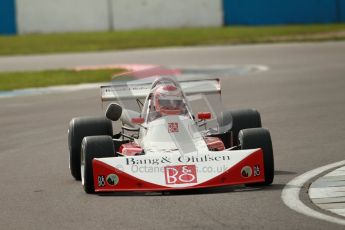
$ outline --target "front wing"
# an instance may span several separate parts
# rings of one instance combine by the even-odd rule
[[[135,191],[160,191],[186,189],[203,188],[264,182],[264,170],[263,153],[262,149],[253,149],[249,150],[221,151],[217,152],[193,153],[183,155],[162,153],[156,155],[146,156],[99,158],[93,159],[93,172],[95,192]]]

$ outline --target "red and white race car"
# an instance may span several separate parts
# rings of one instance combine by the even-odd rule
[[[221,94],[220,83],[219,79],[206,79],[194,80],[177,78],[170,76],[158,76],[150,72],[150,78],[117,83],[101,87],[102,101],[108,105],[104,117],[83,117],[73,118],[70,123],[68,136],[70,155],[70,168],[72,176],[77,180],[81,180],[86,193],[103,192],[130,191],[158,191],[203,188],[240,184],[251,185],[269,185],[273,182],[274,174],[274,165],[272,145],[269,131],[261,127],[260,113],[253,109],[229,111],[219,107]],[[113,134],[113,126],[121,132]]]

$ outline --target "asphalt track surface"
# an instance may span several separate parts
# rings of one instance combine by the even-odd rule
[[[76,116],[102,114],[98,90],[89,90],[59,94],[53,94],[7,98],[0,98],[0,229],[7,229],[265,229],[345,229],[343,226],[308,217],[294,211],[285,206],[281,198],[281,191],[285,184],[298,175],[318,167],[338,161],[344,160],[345,138],[345,42],[319,43],[217,47],[160,49],[94,54],[56,55],[0,58],[0,66],[2,70],[28,67],[40,69],[76,65],[118,63],[151,63],[181,65],[200,65],[223,64],[240,65],[251,64],[268,65],[269,71],[239,76],[234,75],[222,78],[222,93],[224,106],[231,108],[256,107],[261,113],[263,125],[271,130],[275,154],[275,179],[272,186],[262,189],[247,189],[241,186],[217,189],[167,194],[116,194],[109,196],[89,195],[85,194],[79,182],[73,181],[68,168],[67,129],[69,120]],[[301,198],[306,204],[311,205],[307,197],[302,194]]]

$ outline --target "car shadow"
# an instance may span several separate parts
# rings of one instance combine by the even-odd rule
[[[243,186],[245,185],[237,186],[228,186],[212,188],[195,189],[177,190],[168,191],[154,192],[116,192],[102,193],[98,193],[99,196],[175,196],[198,195],[216,194],[227,193],[237,193],[239,192],[244,193],[257,191],[268,190],[266,191],[275,190],[282,190],[285,186],[285,184],[273,184],[269,186]]]
[[[288,171],[280,170],[275,170],[275,175],[294,175],[298,173],[296,172]]]
[[[252,187],[247,187],[243,185],[244,186],[227,186],[212,188],[195,189],[173,190],[168,191],[152,192],[120,192],[104,193],[100,193],[97,195],[104,196],[170,196],[189,195],[202,195],[207,194],[226,193],[233,192],[254,191],[262,189],[263,188],[256,187],[258,188]]]
[[[169,191],[149,192],[115,192],[99,193],[96,195],[103,196],[175,196],[198,195],[216,194],[225,193],[236,193],[240,192],[242,193],[258,191],[263,190],[271,191],[272,190],[282,190],[285,186],[285,184],[276,184],[274,183],[268,186],[257,186],[253,185],[253,186],[238,185],[226,186],[210,188],[195,189],[173,190]],[[275,170],[275,176],[282,175],[293,175],[298,173],[296,172],[286,171],[282,170]]]

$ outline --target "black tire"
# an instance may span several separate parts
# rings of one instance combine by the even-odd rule
[[[215,136],[221,139],[226,149],[232,147],[232,139],[231,135],[232,119],[231,112],[229,111],[223,111],[217,116],[217,120],[219,125],[219,133],[211,136]]]
[[[220,133],[217,135],[213,135],[221,138],[226,148],[230,148],[230,147],[238,145],[238,135],[240,130],[244,129],[253,128],[257,128],[262,127],[260,114],[257,110],[253,109],[242,109],[240,110],[232,110],[224,111],[219,114],[217,118],[220,129]],[[232,137],[231,135],[232,132]]]
[[[82,181],[85,192],[90,194],[95,192],[94,189],[93,172],[92,161],[94,158],[115,157],[115,152],[114,145],[112,139],[112,137],[108,136],[89,136],[84,138],[82,142],[81,153],[81,162],[80,172],[82,172]]]
[[[231,129],[233,136],[233,143],[234,145],[238,145],[238,136],[240,131],[244,129],[254,128],[258,128],[262,127],[260,114],[257,110],[253,109],[241,109],[243,110],[239,110],[229,111],[230,115],[231,113],[232,121],[232,125]]]
[[[265,181],[262,183],[257,183],[252,185],[256,185],[260,186],[265,185],[269,185],[273,182],[274,176],[274,160],[272,143],[270,134],[268,130],[264,128],[254,128],[250,129],[245,129],[240,131],[239,136],[239,140],[242,149],[249,149],[260,148],[263,150],[264,160],[264,167]]]
[[[80,168],[80,164],[81,142],[85,136],[106,135],[112,136],[113,134],[112,124],[110,120],[104,117],[79,117],[73,118],[70,122],[68,132],[68,144],[70,153],[69,158],[70,165],[69,165],[72,176],[77,180],[81,180]]]

